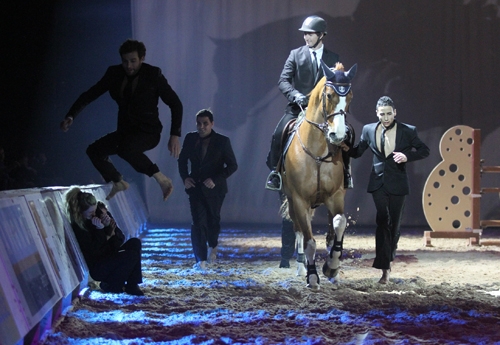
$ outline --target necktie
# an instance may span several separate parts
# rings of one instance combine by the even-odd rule
[[[316,52],[313,52],[313,76],[316,77],[318,71],[318,67],[316,55]]]
[[[384,127],[382,124],[382,131],[380,139],[380,144],[381,152],[384,157],[386,157],[385,150],[385,137],[386,131],[387,131],[393,128],[396,122],[394,120],[391,125],[388,127]]]
[[[385,134],[387,129],[384,127],[383,127],[380,140],[381,140],[380,146],[381,148],[381,152],[384,158],[385,156],[386,158],[385,149]]]

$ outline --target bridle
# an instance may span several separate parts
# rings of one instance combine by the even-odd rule
[[[327,114],[326,107],[327,94],[326,93],[327,87],[331,88],[335,91],[335,86],[350,86],[350,83],[337,83],[326,81],[322,93],[322,112],[324,123],[318,123],[310,120],[306,118],[304,118],[307,123],[320,130],[324,135],[328,145],[328,153],[322,157],[316,156],[305,146],[300,137],[299,131],[297,131],[297,136],[302,147],[305,152],[310,156],[317,162],[321,162],[325,161],[330,157],[334,156],[339,150],[339,145],[334,145],[329,143],[328,136],[328,129],[329,127],[328,120],[333,117],[338,116],[342,116],[345,118],[348,113],[342,109],[337,112]],[[301,105],[299,105],[302,111],[305,112]],[[346,135],[345,133],[343,140],[345,139]],[[333,162],[333,159],[330,161]]]

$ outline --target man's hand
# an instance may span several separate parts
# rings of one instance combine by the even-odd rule
[[[204,182],[203,182],[206,187],[210,189],[213,189],[215,186],[215,184],[211,178],[206,179]]]
[[[185,179],[184,184],[186,189],[188,189],[196,186],[194,185],[196,184],[193,178],[189,177]]]
[[[395,162],[399,164],[402,163],[407,162],[407,158],[406,155],[400,152],[393,152],[394,160]]]
[[[308,103],[308,97],[300,93],[299,93],[295,95],[294,100],[297,104],[303,107],[306,107]]]
[[[346,152],[349,151],[350,148],[349,147],[345,142],[342,142],[340,145],[341,149]]]
[[[181,148],[179,137],[174,135],[171,135],[168,144],[168,150],[170,151],[170,155],[175,157],[177,159],[179,156]]]
[[[68,117],[66,117],[60,124],[60,129],[64,132],[68,131],[69,127],[71,126],[73,122],[73,118],[70,116]]]

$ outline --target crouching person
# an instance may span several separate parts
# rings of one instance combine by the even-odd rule
[[[90,275],[93,279],[100,282],[100,288],[107,293],[120,293],[124,291],[129,294],[140,296],[145,295],[138,285],[142,283],[141,254],[141,240],[133,237],[126,242],[124,233],[119,229],[103,203],[97,201],[93,194],[82,191],[77,186],[66,192],[66,206],[73,230],[88,267]]]

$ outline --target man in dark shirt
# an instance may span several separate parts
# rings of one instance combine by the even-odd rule
[[[188,194],[192,218],[191,237],[193,249],[196,261],[195,268],[202,270],[206,269],[206,263],[215,263],[218,249],[218,240],[220,232],[220,213],[225,196],[228,191],[227,180],[238,168],[237,162],[229,138],[213,130],[214,120],[212,111],[208,109],[202,109],[196,115],[196,131],[191,132],[186,135],[178,161],[178,169],[185,186],[186,193]]]
[[[123,178],[109,159],[109,155],[117,155],[128,162],[136,171],[155,178],[162,190],[164,201],[168,198],[173,189],[172,183],[144,153],[156,147],[160,141],[162,126],[159,116],[158,103],[159,97],[170,108],[172,117],[168,148],[172,156],[178,158],[180,151],[180,140],[183,109],[182,103],[161,72],[160,68],[144,63],[146,49],[144,43],[129,39],[122,44],[119,50],[122,61],[121,65],[110,66],[100,81],[79,96],[66,115],[60,126],[65,133],[72,124],[77,115],[90,103],[106,92],[115,100],[118,106],[118,117],[117,130],[100,138],[89,146],[86,151],[93,164],[100,173],[106,182],[112,182],[113,186],[107,200],[111,199],[116,193],[127,189],[129,185]]]

